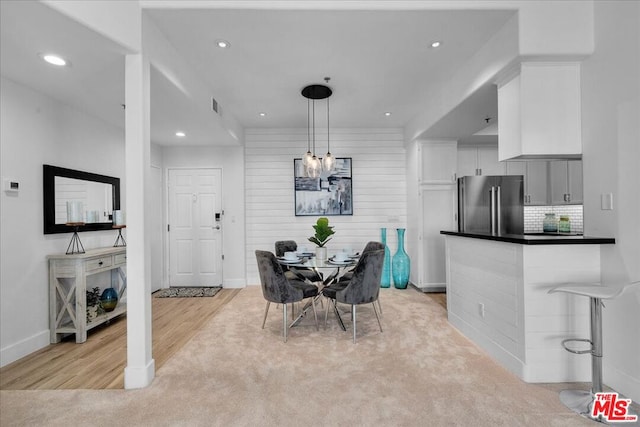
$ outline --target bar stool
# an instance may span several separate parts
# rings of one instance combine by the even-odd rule
[[[591,353],[592,361],[592,384],[591,391],[577,390],[564,390],[560,392],[560,399],[563,404],[575,412],[594,421],[605,422],[601,418],[595,419],[590,416],[595,394],[602,392],[602,312],[603,300],[615,298],[630,288],[640,285],[640,282],[634,282],[621,287],[611,287],[594,284],[565,284],[552,289],[547,293],[563,292],[576,295],[590,297],[590,323],[591,335],[590,339],[566,339],[562,341],[563,348],[572,353],[579,354]],[[590,348],[586,350],[573,350],[566,345],[570,342],[590,342]]]

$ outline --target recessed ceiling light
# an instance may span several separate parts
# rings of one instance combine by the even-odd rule
[[[391,116],[393,114],[390,112],[386,112],[383,114],[387,117]]]
[[[441,46],[442,44],[442,42],[440,41],[434,41],[429,45],[433,48],[437,48]]]
[[[230,47],[230,43],[228,41],[220,39],[221,40],[216,40],[216,46],[220,48],[225,49]]]
[[[178,137],[185,137],[186,135],[185,133],[181,131],[178,131],[174,134]]]
[[[265,112],[259,112],[259,116],[264,117],[267,115]]]
[[[40,57],[49,64],[61,67],[69,65],[68,61],[58,55],[49,53],[50,54],[39,54]]]

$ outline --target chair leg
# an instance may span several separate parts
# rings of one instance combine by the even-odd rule
[[[283,329],[284,341],[286,344],[287,340],[287,332],[288,328],[287,319],[287,303],[283,304]]]
[[[268,311],[270,306],[270,302],[268,300],[266,306],[265,310],[263,322],[262,327],[263,330],[266,322],[266,320]]]
[[[380,313],[379,312],[381,318],[382,317],[383,317],[382,307],[381,305],[380,298],[377,299],[378,306]]]
[[[356,304],[352,305],[352,313],[353,331],[353,342],[355,345],[356,341]]]
[[[327,320],[328,316],[329,306],[331,305],[331,301],[328,300],[327,303],[325,310],[325,328],[326,330],[327,324]]]
[[[318,319],[317,314],[315,302],[315,298],[312,297],[312,304],[314,315],[316,326],[317,331],[319,331]]]
[[[381,325],[380,316],[378,314],[375,303],[376,302],[372,303],[374,311],[375,314],[379,325],[380,331],[383,332],[382,326]]]

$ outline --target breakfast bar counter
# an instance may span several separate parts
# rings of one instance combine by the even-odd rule
[[[600,281],[600,244],[614,244],[616,239],[566,235],[506,235],[498,236],[480,233],[465,233],[442,231],[446,242],[447,304],[449,322],[506,368],[527,382],[581,382],[590,380],[590,358],[568,353],[560,343],[567,338],[589,336],[589,299],[559,293],[547,294],[551,288],[567,282],[596,283]]]

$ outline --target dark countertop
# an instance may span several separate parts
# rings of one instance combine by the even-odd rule
[[[514,234],[493,235],[489,233],[467,232],[441,231],[440,233],[444,235],[448,235],[488,240],[529,245],[552,245],[567,244],[571,245],[580,244],[615,244],[615,238],[610,238],[594,237],[579,235],[545,234],[541,233],[520,235]]]

